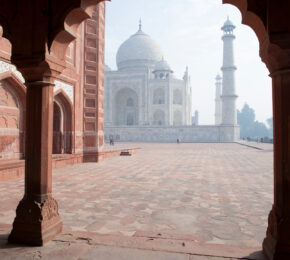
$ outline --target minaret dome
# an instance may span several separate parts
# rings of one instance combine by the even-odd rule
[[[229,19],[229,17],[227,17],[227,19],[224,24],[221,28],[222,32],[223,30],[225,34],[232,34],[234,29],[236,28],[233,24]]]

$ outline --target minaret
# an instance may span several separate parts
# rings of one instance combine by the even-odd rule
[[[215,125],[220,125],[222,122],[222,102],[221,98],[222,92],[222,79],[220,75],[218,74],[215,79],[216,79],[216,89],[215,106]]]
[[[222,102],[222,125],[236,125],[237,121],[236,100],[238,96],[236,95],[235,88],[235,72],[237,68],[234,64],[234,57],[233,42],[235,38],[233,31],[236,28],[228,18],[221,29],[224,33],[222,39],[224,43],[223,54],[223,65],[221,69],[223,74],[222,90],[222,94],[221,98]]]

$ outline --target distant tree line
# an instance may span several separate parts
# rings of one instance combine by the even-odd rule
[[[268,128],[264,123],[263,123],[256,120],[255,117],[255,111],[247,104],[246,103],[242,109],[237,111],[237,119],[238,123],[240,126],[240,137],[243,139],[254,140],[258,140],[256,139],[266,142],[271,142],[273,138],[273,118],[271,118],[267,119]]]

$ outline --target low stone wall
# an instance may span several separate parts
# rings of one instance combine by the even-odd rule
[[[239,138],[240,130],[239,126],[192,126],[172,127],[144,126],[132,127],[128,126],[114,127],[108,126],[110,127],[105,127],[105,138],[107,141],[111,137],[113,137],[115,141],[134,142],[176,142],[178,138],[183,142],[236,142]]]
[[[0,182],[3,181],[20,178],[20,177],[24,177],[25,169],[25,160],[7,160],[5,161],[0,161]],[[73,165],[78,164],[83,162],[83,155],[81,154],[62,154],[58,155],[53,155],[52,160],[52,168],[55,169]]]
[[[25,160],[6,160],[4,161],[0,161],[0,182],[19,178],[24,177],[25,171]],[[82,153],[78,154],[60,154],[58,155],[54,154],[52,158],[52,168],[55,169],[82,163],[86,161]],[[121,149],[113,150],[108,150],[101,152],[104,159],[108,159],[108,158],[120,156],[122,152],[127,151],[132,155],[138,152],[142,148],[123,148]]]
[[[62,154],[58,155],[53,155],[52,165],[53,169],[56,169],[68,166],[70,166],[84,162],[83,161],[83,154]]]
[[[24,176],[25,170],[25,161],[23,160],[10,160],[12,161],[1,162],[0,165],[0,182],[13,179],[16,179]]]

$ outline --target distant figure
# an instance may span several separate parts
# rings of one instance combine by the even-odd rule
[[[178,137],[177,139],[177,144],[181,143],[180,142],[180,139]]]
[[[113,146],[114,145],[114,141],[113,137],[110,137],[110,145]]]

